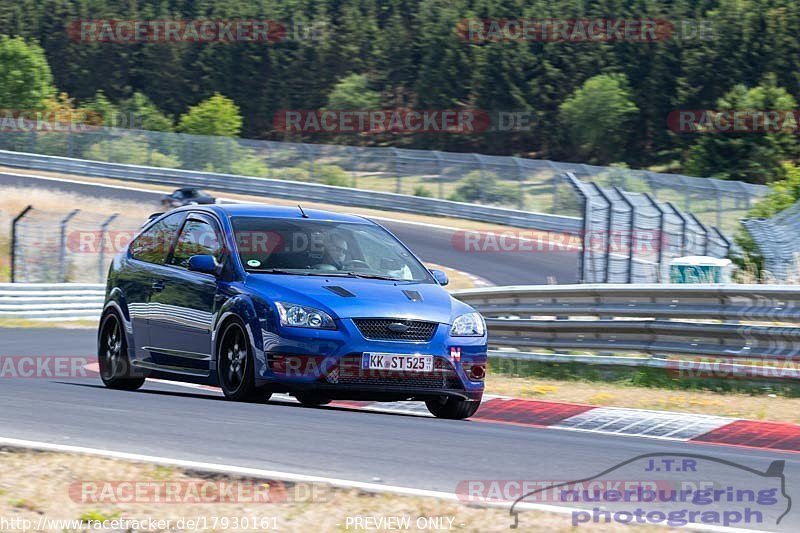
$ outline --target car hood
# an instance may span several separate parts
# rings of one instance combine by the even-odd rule
[[[339,318],[375,317],[390,318],[401,318],[432,321],[449,324],[454,317],[472,310],[469,306],[451,297],[449,293],[437,284],[355,278],[266,274],[249,274],[245,283],[248,288],[258,293],[269,301],[282,301],[320,308]]]

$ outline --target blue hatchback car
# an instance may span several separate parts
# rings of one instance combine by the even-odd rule
[[[275,392],[291,393],[305,406],[320,406],[337,399],[383,401],[420,400],[436,417],[461,419],[475,414],[483,394],[487,352],[486,326],[482,316],[443,289],[448,277],[441,271],[427,269],[407,247],[380,225],[363,217],[297,208],[232,204],[182,207],[151,220],[113,262],[109,273],[106,299],[98,336],[98,356],[102,380],[109,388],[137,390],[148,376],[219,386],[228,400],[265,401]]]

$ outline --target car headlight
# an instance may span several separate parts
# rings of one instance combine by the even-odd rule
[[[486,329],[483,317],[478,312],[472,312],[460,316],[455,319],[450,330],[450,335],[455,337],[472,336],[484,336]]]
[[[300,327],[322,329],[335,329],[336,327],[332,318],[328,314],[321,310],[314,308],[290,303],[280,302],[276,302],[276,306],[279,312],[281,324],[285,326]]]

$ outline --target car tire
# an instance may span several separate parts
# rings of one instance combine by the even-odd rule
[[[217,360],[217,372],[220,387],[226,399],[240,402],[265,403],[271,396],[271,391],[265,386],[256,386],[254,364],[253,351],[243,324],[238,320],[232,320],[226,324],[221,335]]]
[[[458,420],[468,418],[475,414],[480,406],[480,401],[470,401],[449,397],[445,397],[426,401],[426,406],[431,413],[438,418],[449,419],[454,419]]]
[[[127,343],[119,316],[114,311],[106,313],[102,319],[98,337],[98,349],[97,353],[101,379],[106,387],[113,389],[133,391],[142,387],[145,381],[145,376],[132,376],[132,366],[129,359]]]
[[[331,399],[314,392],[299,392],[294,394],[295,398],[305,407],[317,407],[326,405],[331,403]]]

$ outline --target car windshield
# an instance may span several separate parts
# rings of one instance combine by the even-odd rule
[[[240,259],[248,272],[261,273],[359,277],[405,281],[432,282],[432,278],[425,267],[396,239],[380,227],[365,223],[348,223],[302,219],[283,219],[248,217],[235,217],[232,221]]]

